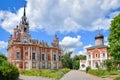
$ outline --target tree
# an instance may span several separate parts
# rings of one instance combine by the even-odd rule
[[[80,64],[80,60],[74,60],[73,63],[73,69],[79,69],[79,64],[80,66],[79,62]]]
[[[80,61],[81,60],[85,60],[86,58],[86,56],[84,55],[75,55],[73,58],[73,69],[79,69]]]
[[[108,50],[112,57],[116,60],[120,60],[120,13],[118,16],[114,17],[111,23],[110,32],[108,39],[109,45],[109,46]]]
[[[7,60],[6,56],[2,55],[0,55],[0,80],[15,80],[19,77],[19,73],[18,68],[13,65],[7,61]]]
[[[7,60],[7,57],[5,55],[1,54],[0,53],[0,57],[4,59],[5,60]]]
[[[84,55],[75,55],[73,58],[73,60],[86,60],[86,56]]]
[[[72,69],[72,60],[71,56],[72,52],[69,52],[65,54],[62,56],[62,64],[64,68],[68,68]]]

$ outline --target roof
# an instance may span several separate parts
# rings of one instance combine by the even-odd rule
[[[101,34],[97,34],[95,37],[95,39],[102,38],[103,38],[105,37]]]
[[[93,49],[98,48],[109,47],[106,45],[96,45],[91,47],[85,48],[88,49]]]

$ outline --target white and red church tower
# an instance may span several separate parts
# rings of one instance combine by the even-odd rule
[[[16,28],[14,28],[14,33],[13,37],[12,34],[8,39],[8,44],[7,53],[8,61],[15,65],[16,66],[21,70],[29,70],[33,68],[40,69],[58,69],[62,68],[62,64],[61,60],[62,52],[60,48],[59,47],[59,39],[56,35],[53,40],[53,41],[50,46],[47,43],[47,42],[35,40],[32,39],[29,33],[29,24],[27,20],[25,9],[25,6],[24,8],[24,12],[20,22],[19,25],[16,26]]]

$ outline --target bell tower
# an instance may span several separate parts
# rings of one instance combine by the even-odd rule
[[[29,43],[31,38],[30,39],[29,28],[29,23],[28,23],[26,15],[26,10],[24,5],[24,8],[23,15],[19,24],[14,30],[14,39],[20,42],[27,43]]]

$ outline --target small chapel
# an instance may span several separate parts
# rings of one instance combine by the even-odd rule
[[[24,6],[24,10],[23,15],[19,24],[14,28],[14,32],[13,36],[11,35],[8,39],[7,55],[8,59],[9,62],[18,67],[19,70],[29,70],[33,68],[36,69],[58,69],[62,68],[62,64],[61,60],[62,52],[60,48],[59,47],[59,39],[56,34],[55,36],[51,44],[52,45],[48,45],[48,43],[44,41],[40,41],[32,39],[31,36],[29,32],[29,24],[27,20],[26,14],[26,10]]]
[[[102,34],[98,33],[95,37],[94,40],[95,38],[95,45],[91,47],[86,48],[86,60],[80,60],[80,70],[85,70],[87,66],[88,68],[88,66],[92,69],[97,69],[98,65],[99,67],[100,68],[104,68],[103,64],[102,64],[105,60],[110,59],[110,54],[106,51],[108,50],[108,46],[106,45],[104,45],[104,36]]]

